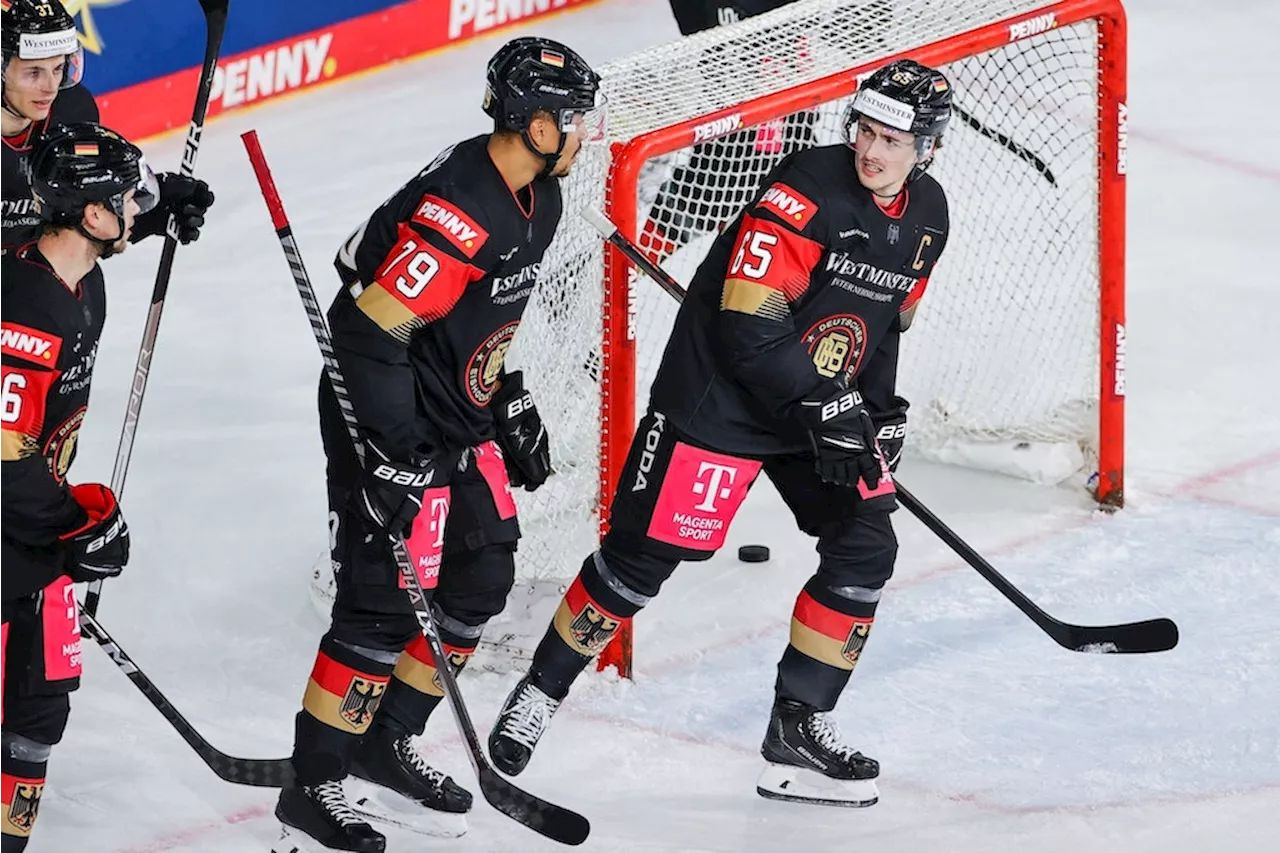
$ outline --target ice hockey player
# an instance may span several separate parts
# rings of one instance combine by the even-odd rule
[[[609,531],[568,590],[524,677],[510,694],[489,737],[493,763],[508,775],[521,772],[573,681],[626,619],[648,604],[681,560],[706,560],[722,545],[728,525],[761,468],[777,488],[802,531],[817,538],[818,567],[795,601],[788,644],[778,665],[774,704],[761,750],[767,764],[756,786],[765,797],[847,805],[875,803],[878,763],[843,743],[825,713],[833,709],[865,646],[883,586],[893,572],[897,544],[889,517],[897,502],[890,471],[905,432],[905,402],[894,394],[898,347],[948,237],[948,211],[943,189],[927,173],[949,122],[951,91],[942,73],[905,59],[877,70],[858,92],[845,119],[849,143],[798,151],[778,165],[754,200],[716,241],[695,275],[679,313],[613,499]]]
[[[90,384],[106,309],[103,273],[97,261],[124,250],[136,216],[156,205],[158,186],[140,151],[116,133],[91,123],[52,126],[31,151],[32,181],[43,226],[38,240],[0,258],[2,289],[3,476],[2,521],[3,561],[3,853],[23,851],[35,824],[52,747],[60,741],[69,715],[69,694],[79,686],[80,646],[73,584],[117,576],[129,558],[129,532],[110,488],[96,483],[72,485],[67,481],[90,394]]]
[[[603,134],[599,77],[574,51],[549,39],[525,37],[504,44],[488,63],[483,109],[494,120],[494,131],[449,146],[369,217],[341,247],[336,263],[343,285],[328,313],[334,346],[369,453],[364,471],[359,466],[328,379],[321,378],[320,419],[328,466],[332,558],[338,574],[331,629],[323,637],[297,721],[293,759],[298,785],[282,791],[276,811],[286,834],[277,850],[290,853],[310,838],[339,851],[382,851],[385,841],[367,819],[412,822],[433,810],[463,814],[471,807],[472,795],[424,762],[411,743],[444,696],[435,672],[440,665],[463,666],[474,651],[487,620],[502,611],[514,577],[514,554],[520,533],[510,485],[536,490],[551,473],[548,435],[520,371],[504,372],[504,359],[538,278],[542,259],[562,216],[559,178],[568,174],[583,143]],[[432,606],[450,661],[434,661],[399,581],[389,534],[404,535],[424,589],[435,587]],[[343,794],[342,781],[348,774],[373,785],[373,794],[357,812]]]
[[[33,240],[41,225],[30,191],[27,157],[35,140],[52,123],[98,122],[99,112],[94,98],[81,82],[85,66],[74,20],[59,0],[7,0],[3,5],[3,107],[0,118],[3,139],[2,164],[2,242],[5,252]],[[205,182],[175,173],[160,174],[161,203],[138,219],[132,231],[131,242],[163,232],[170,212],[178,213],[179,239],[185,244],[197,238],[213,196]]]
[[[732,221],[749,200],[759,181],[787,154],[818,144],[813,130],[817,117],[813,111],[801,111],[759,126],[737,131],[692,146],[687,162],[676,165],[652,205],[637,242],[658,264],[699,235],[716,232]],[[688,36],[711,28],[730,25],[796,2],[792,0],[671,0],[671,9],[682,35]],[[779,58],[766,56],[759,61],[759,74],[777,74]],[[724,82],[714,79],[715,70],[725,65],[708,58],[706,84],[712,89]],[[806,51],[796,51],[802,62]]]

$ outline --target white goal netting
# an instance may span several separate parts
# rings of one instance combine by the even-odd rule
[[[601,69],[609,102],[608,144],[585,149],[565,183],[565,218],[543,266],[543,278],[507,360],[510,367],[523,369],[551,435],[555,475],[538,493],[517,493],[524,536],[517,558],[518,583],[506,613],[491,625],[485,640],[514,655],[526,655],[541,634],[567,581],[598,542],[601,429],[612,414],[601,410],[602,314],[606,293],[602,242],[578,214],[581,208],[634,205],[642,233],[631,234],[686,285],[714,235],[734,217],[778,159],[797,148],[841,142],[840,120],[847,98],[831,100],[748,127],[726,120],[702,134],[697,144],[646,161],[634,199],[608,182],[616,146],[643,134],[732,108],[769,94],[796,90],[838,72],[871,71],[878,59],[947,42],[955,59],[944,64],[958,108],[932,170],[949,195],[951,236],[911,331],[904,337],[899,391],[912,402],[909,452],[1017,468],[1019,449],[1053,447],[1047,466],[1029,474],[1052,480],[1089,463],[1096,448],[1099,358],[1098,180],[1099,32],[1093,20],[1064,24],[1044,0],[810,0],[771,13],[626,57]],[[643,278],[635,283],[636,416],[640,415],[677,307],[671,298]],[[976,52],[967,33],[1009,19],[1000,45]]]

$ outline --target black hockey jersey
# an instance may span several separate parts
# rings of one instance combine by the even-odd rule
[[[93,368],[106,311],[105,289],[101,269],[96,265],[72,290],[56,275],[34,242],[7,253],[0,260],[0,284],[3,290],[0,368],[3,383],[2,482],[3,587],[5,600],[35,593],[65,571],[66,552],[58,537],[87,523],[87,514],[73,498],[65,478],[75,457],[79,431],[87,410]]]
[[[834,394],[840,386],[860,388],[873,415],[891,409],[897,368],[898,315],[916,304],[945,245],[949,229],[946,197],[939,184],[927,174],[910,183],[892,210],[883,210],[856,177],[852,150],[843,144],[800,151],[788,157],[767,177],[757,198],[718,239],[697,271],[677,318],[652,388],[651,406],[667,415],[675,427],[695,440],[720,451],[749,455],[807,450],[808,438],[793,413],[799,400]]]
[[[730,24],[796,2],[796,0],[670,0],[673,14],[683,35],[688,35],[717,26]]]
[[[813,110],[801,110],[752,127],[725,133],[725,128],[711,129],[708,138],[693,145],[686,160],[678,162],[650,208],[638,243],[660,262],[699,235],[723,229],[751,199],[758,184],[785,155],[819,144],[815,131],[819,114]],[[725,26],[788,5],[796,0],[671,0],[671,6],[682,34],[688,35],[719,26]],[[729,77],[743,73],[741,66],[721,61],[718,53],[739,51],[742,46],[731,43],[709,47],[701,69],[706,89],[714,90],[737,83]],[[789,62],[810,63],[806,36],[793,34],[779,38]],[[767,78],[780,72],[779,59],[765,50],[757,59],[755,72]]]
[[[3,150],[0,156],[2,207],[2,225],[0,229],[4,250],[23,245],[36,238],[40,223],[31,194],[28,158],[33,142],[52,123],[95,122],[99,121],[99,111],[91,93],[80,84],[58,93],[49,115],[44,121],[31,123],[22,133],[12,137],[3,137]]]
[[[541,270],[542,259],[560,221],[562,205],[558,180],[545,176],[513,194],[487,152],[488,134],[453,145],[381,205],[341,248],[336,264],[344,285],[328,312],[335,348],[361,427],[391,457],[405,459],[409,453],[470,447],[493,438],[496,430],[487,405],[496,390],[506,355]],[[331,426],[337,412],[323,378],[322,399]]]

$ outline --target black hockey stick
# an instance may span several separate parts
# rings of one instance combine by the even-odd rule
[[[171,214],[168,219],[164,244],[151,298],[151,303],[137,359],[111,480],[111,487],[118,499],[122,495],[158,332],[178,242],[176,216]],[[199,0],[205,15],[207,39],[202,69],[180,169],[181,174],[188,177],[193,175],[214,76],[226,25],[229,0]],[[90,615],[96,615],[100,603],[102,579],[89,583],[82,609]]]
[[[935,516],[895,479],[898,495],[909,511],[1026,615],[1058,644],[1073,651],[1095,653],[1145,653],[1165,651],[1174,648],[1178,641],[1178,629],[1174,622],[1165,618],[1116,625],[1083,626],[1064,623],[1048,615]],[[605,240],[620,250],[626,258],[678,300],[682,300],[686,292],[682,286],[651,261],[600,211],[587,207],[581,213]]]
[[[231,756],[214,748],[170,702],[150,679],[122,649],[91,614],[81,612],[80,630],[94,639],[205,763],[223,780],[237,784],[262,787],[282,787],[291,783],[295,776],[290,759],[248,759]]]
[[[572,846],[584,843],[590,831],[590,823],[581,815],[536,797],[517,787],[496,772],[488,762],[450,666],[442,664],[437,671],[485,799],[497,810],[546,837]],[[325,365],[325,370],[336,396],[349,434],[362,466],[365,458],[365,445],[333,346],[324,314],[319,305],[255,131],[242,133],[243,140]],[[436,661],[448,661],[426,598],[402,538],[397,536],[392,540],[395,559],[416,617]]]
[[[1003,576],[969,545],[939,519],[900,483],[896,482],[897,495],[910,512],[989,582],[1058,644],[1072,651],[1091,653],[1150,653],[1170,650],[1178,644],[1179,634],[1176,624],[1171,619],[1161,618],[1132,623],[1098,626],[1081,626],[1062,622],[1047,614]]]
[[[1006,135],[987,126],[973,115],[962,108],[953,101],[952,110],[965,124],[983,136],[994,141],[1010,152],[1036,169],[1047,181],[1052,186],[1057,186],[1055,178],[1049,166],[1043,159],[1027,148]]]

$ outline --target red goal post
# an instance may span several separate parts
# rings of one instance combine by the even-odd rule
[[[944,70],[974,62],[971,82],[954,87],[980,123],[985,100],[1010,100],[1004,122],[1027,134],[1024,140],[998,121],[983,140],[943,145],[938,164],[954,154],[973,179],[965,199],[939,174],[952,202],[952,233],[940,272],[958,255],[956,291],[982,275],[995,279],[1014,266],[1003,303],[1044,301],[1036,315],[1062,316],[1084,308],[1086,316],[1063,322],[1063,349],[1079,350],[1074,374],[1094,372],[1088,389],[1042,406],[1054,421],[1070,421],[1066,436],[1079,432],[1096,500],[1112,508],[1123,504],[1125,311],[1126,19],[1120,0],[1069,0],[1057,3],[1004,0],[1017,14],[951,32],[927,42],[884,52],[864,51],[840,70],[629,136],[612,137],[601,203],[622,233],[638,241],[646,219],[642,178],[666,158],[677,158],[700,143],[845,101],[868,73],[896,58],[907,57]],[[642,313],[638,306],[658,288],[634,273],[616,248],[604,248],[599,363],[598,487],[592,512],[601,532],[648,391],[637,375],[641,359],[652,360],[654,351],[640,352]],[[1003,379],[985,379],[978,357],[960,351],[968,347],[988,356],[1002,344],[998,330],[975,331],[973,320],[965,320],[949,333],[934,331],[935,361],[948,361],[948,344],[956,353],[955,377],[943,378],[944,384],[1000,385],[1018,403],[1054,381],[1044,368],[1030,367],[1030,350],[1048,347],[1046,334],[1037,334],[997,365]],[[961,5],[960,0],[852,0],[848,5],[882,15]],[[1082,119],[1042,99],[1056,91],[1054,77],[1061,77],[1075,100],[1094,100]],[[630,674],[631,635],[629,622],[600,660]],[[1077,143],[1029,169],[1038,145],[1053,147],[1073,119],[1080,128]],[[1009,232],[995,217],[1015,209],[1014,220],[1045,218],[1046,237]],[[1025,442],[1005,425],[981,425],[969,431],[1027,445],[1036,443],[1041,431],[1032,427]],[[932,412],[945,429],[962,423],[961,405],[937,404]],[[1013,387],[1007,370],[1027,361],[1026,388]],[[622,79],[612,79],[605,70],[613,123]],[[695,37],[705,56],[727,37],[713,33]],[[915,326],[903,342],[903,352],[931,333]],[[560,560],[555,571],[572,575],[583,555]],[[1063,287],[1054,283],[1058,266],[1079,268]],[[931,283],[922,314],[945,287],[941,280]],[[1074,32],[1068,47],[1055,48],[1054,33]],[[966,243],[982,253],[967,261],[957,245]],[[1005,64],[1020,68],[1009,80],[1002,77]],[[784,20],[781,10],[752,21]],[[811,0],[785,8],[817,7],[823,0]],[[1032,152],[1018,163],[1017,148]],[[566,225],[577,213],[566,205]]]

